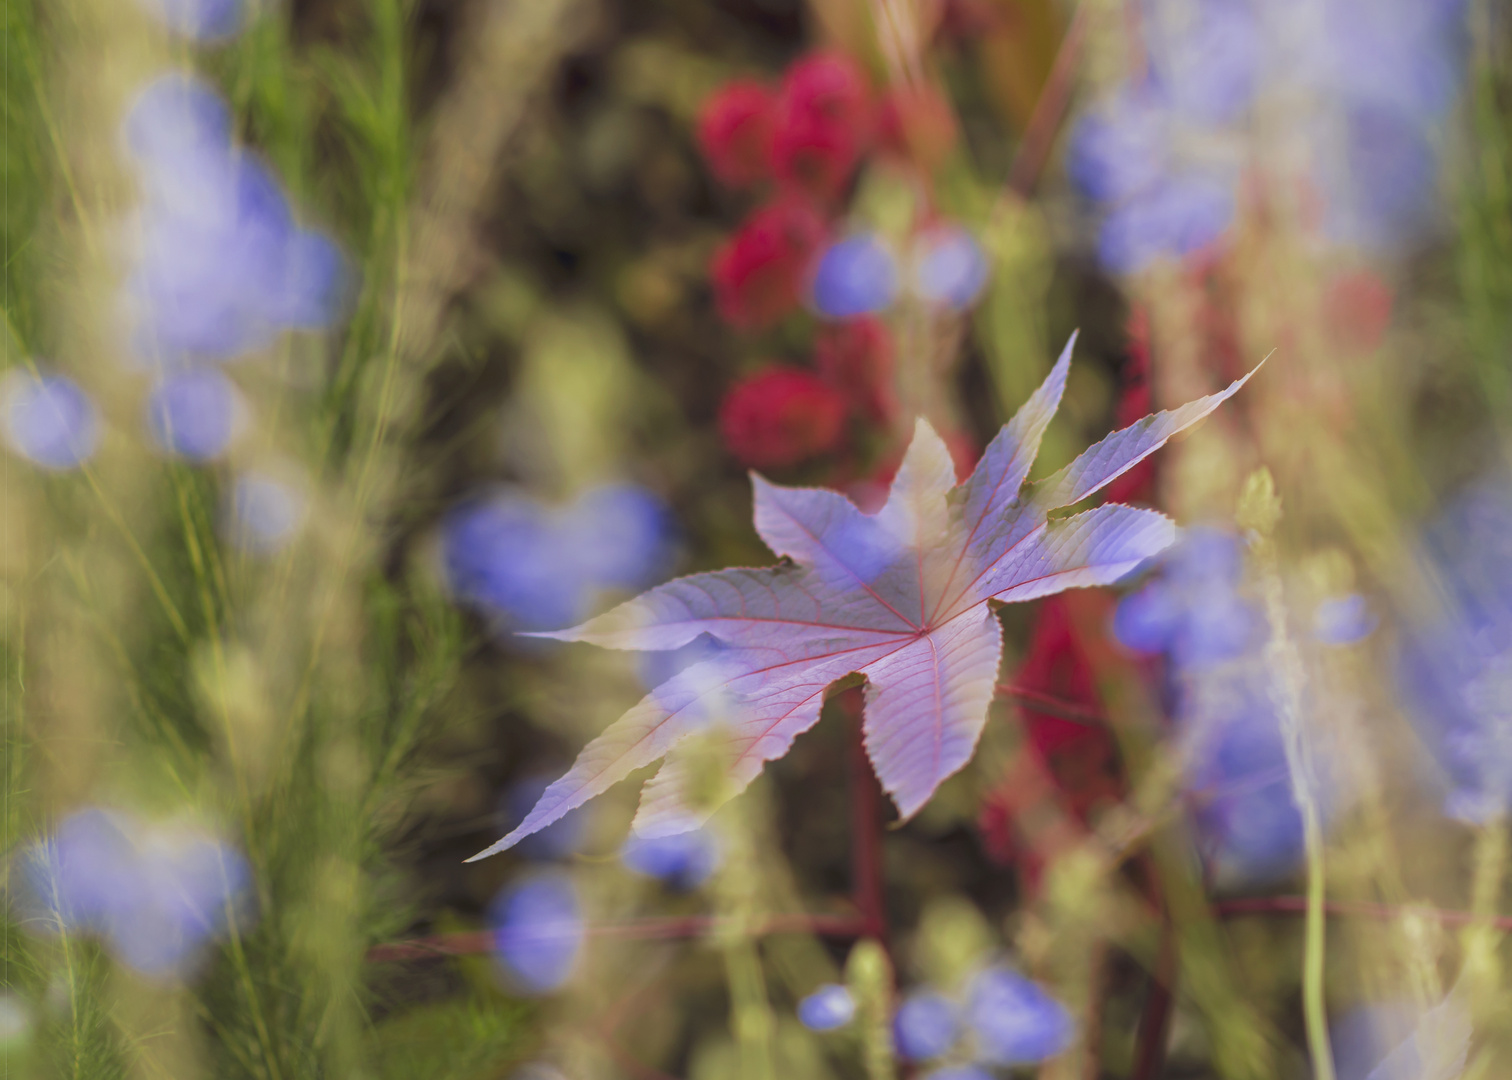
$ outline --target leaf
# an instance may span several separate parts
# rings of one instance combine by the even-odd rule
[[[1175,541],[1175,524],[1157,512],[1110,504],[1053,520],[1049,512],[1087,498],[1236,392],[1248,376],[1221,392],[1116,431],[1042,483],[1025,486],[1030,468],[1065,387],[1074,336],[1045,382],[989,446],[971,477],[956,487],[951,457],[941,438],[921,419],[883,508],[869,515],[833,491],[779,487],[753,474],[756,529],[783,564],[691,575],[662,585],[574,629],[537,635],[622,649],[670,651],[709,634],[725,647],[662,684],[588,745],[568,773],[549,787],[521,825],[474,859],[498,852],[552,823],[639,768],[666,759],[644,790],[635,829],[648,837],[685,831],[713,811],[686,798],[691,770],[716,759],[728,769],[723,792],[738,793],[817,721],[827,692],[839,679],[858,674],[867,680],[864,743],[879,779],[906,819],[918,811],[944,780],[968,763],[985,722],[1001,657],[1001,631],[992,605],[1115,582]],[[709,756],[708,739],[716,740],[722,753]]]

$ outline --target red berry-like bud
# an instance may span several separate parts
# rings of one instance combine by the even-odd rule
[[[720,430],[729,451],[746,466],[766,469],[787,467],[836,448],[844,434],[846,402],[836,390],[812,374],[796,368],[772,367],[737,382],[727,394],[720,410]]]
[[[711,270],[717,307],[723,318],[740,328],[762,328],[777,320],[799,305],[807,268],[826,236],[825,222],[811,205],[800,198],[784,197],[759,209],[716,251]]]
[[[886,425],[894,419],[898,409],[893,386],[894,341],[886,326],[875,318],[860,318],[836,324],[830,324],[820,331],[815,341],[815,362],[821,377],[843,394],[864,418],[879,425]]]
[[[722,183],[735,189],[753,185],[769,176],[776,96],[769,88],[756,81],[743,79],[727,83],[706,100],[700,111],[697,128],[699,145],[712,172]]]
[[[779,181],[828,200],[841,194],[872,137],[874,125],[873,109],[866,77],[857,65],[843,53],[816,53],[790,66],[779,91],[772,147],[771,166]]]
[[[948,100],[932,84],[913,87],[895,86],[886,93],[880,107],[878,121],[878,142],[883,151],[894,157],[913,162],[927,170],[934,170],[942,165],[955,145],[958,133],[954,112]]]

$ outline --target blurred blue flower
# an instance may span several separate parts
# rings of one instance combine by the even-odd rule
[[[898,291],[898,271],[893,254],[880,238],[872,234],[861,234],[835,242],[822,254],[815,269],[811,289],[814,306],[820,314],[832,319],[844,319],[880,311],[892,303]]]
[[[954,1045],[959,1033],[959,1023],[955,1004],[940,994],[930,991],[921,991],[908,995],[895,1013],[893,1025],[894,1041],[899,1056],[910,1061],[926,1061],[943,1055]]]
[[[654,838],[631,834],[620,850],[621,863],[634,873],[658,879],[679,890],[692,890],[704,884],[718,868],[722,860],[722,850],[716,836],[703,827],[689,831]]]
[[[223,454],[236,434],[241,406],[239,395],[232,381],[216,370],[194,369],[165,377],[151,390],[146,407],[146,420],[149,433],[160,448],[171,454],[201,462],[213,460]]]
[[[1215,879],[1227,884],[1256,884],[1292,874],[1304,853],[1302,820],[1294,798],[1284,739],[1272,696],[1264,649],[1269,637],[1263,615],[1242,592],[1245,543],[1233,532],[1201,526],[1189,528],[1157,564],[1156,572],[1140,589],[1121,600],[1110,627],[1115,640],[1132,651],[1166,656],[1170,710],[1184,751],[1185,781],[1200,845]],[[1326,818],[1340,797],[1329,788],[1326,759],[1315,751],[1320,789],[1316,795]]]
[[[489,922],[494,931],[495,956],[512,985],[529,995],[544,995],[559,989],[574,973],[586,933],[575,886],[564,873],[543,874],[503,890],[489,906]]]
[[[521,856],[532,859],[547,860],[562,858],[578,853],[587,841],[587,807],[579,807],[552,824],[520,841],[513,849]],[[503,832],[510,832],[524,820],[556,775],[533,775],[508,786],[500,804],[499,813]]]
[[[1158,574],[1139,590],[1123,599],[1115,611],[1112,628],[1115,639],[1130,651],[1167,654],[1183,670],[1237,658],[1258,641],[1262,624],[1258,611],[1237,592],[1243,569],[1243,543],[1237,535],[1210,527],[1196,526],[1184,530],[1176,545],[1160,558]]]
[[[239,474],[233,482],[226,513],[226,531],[231,542],[236,546],[251,553],[265,555],[279,551],[292,539],[304,522],[306,505],[304,493],[292,484],[267,473],[250,471]]]
[[[573,542],[583,575],[597,587],[637,591],[662,579],[671,569],[675,523],[665,501],[644,488],[628,484],[610,484],[585,491],[567,511],[563,529]]]
[[[185,975],[201,955],[204,944],[219,936],[238,913],[251,876],[244,858],[207,833],[181,826],[146,826],[129,816],[92,807],[65,818],[50,838],[26,852],[21,862],[22,903],[36,926],[46,932],[88,933],[104,937],[114,956],[145,975],[167,978]]]
[[[1184,257],[1215,243],[1234,219],[1235,201],[1232,181],[1216,173],[1192,170],[1162,178],[1155,185],[1112,209],[1102,223],[1098,248],[1100,261],[1110,271],[1122,274],[1136,273],[1163,257]]]
[[[1396,669],[1410,705],[1415,728],[1447,775],[1450,790],[1445,811],[1457,819],[1481,824],[1505,812],[1512,797],[1512,489],[1499,477],[1476,484],[1452,502],[1426,531],[1423,542],[1425,570],[1440,584],[1443,596],[1438,610],[1406,619]]]
[[[824,984],[799,1002],[797,1009],[797,1015],[801,1023],[811,1030],[824,1032],[839,1029],[849,1024],[855,1015],[856,1004],[849,990],[838,984]]]
[[[260,160],[231,144],[228,115],[212,90],[191,76],[176,72],[159,78],[140,93],[123,124],[125,143],[138,173],[145,198],[135,232],[135,243],[122,292],[122,306],[133,323],[132,343],[137,355],[156,364],[227,360],[267,346],[285,329],[321,329],[335,320],[344,292],[344,270],[338,250],[328,238],[297,226],[277,179]]]
[[[1358,643],[1373,633],[1379,623],[1365,597],[1357,593],[1330,598],[1320,603],[1314,612],[1312,634],[1315,640],[1327,645],[1342,646]]]
[[[1454,991],[1440,1003],[1425,1012],[1404,1001],[1359,1005],[1342,1016],[1330,1029],[1338,1080],[1459,1080],[1465,1070],[1473,1029],[1468,1009]]]
[[[244,0],[139,0],[144,6],[174,32],[199,41],[211,41],[228,37],[236,33],[241,27],[244,15]]]
[[[1145,2],[1140,11],[1152,79],[1176,111],[1202,123],[1219,124],[1234,120],[1254,101],[1264,58],[1262,28],[1249,0],[1203,0],[1178,8],[1171,5]]]
[[[449,586],[456,595],[513,630],[545,630],[570,626],[588,615],[603,590],[641,588],[662,578],[670,567],[675,549],[674,523],[664,504],[649,492],[626,484],[591,489],[566,509],[551,508],[523,491],[503,490],[487,498],[462,504],[451,512],[441,525],[443,562]]]
[[[980,1060],[1001,1065],[1017,1065],[1038,1063],[1060,1054],[1070,1045],[1074,1031],[1073,1019],[1067,1009],[1040,986],[1009,969],[1000,967],[986,970],[974,979],[969,993],[968,1022],[977,1040]]]
[[[1067,173],[1083,197],[1101,204],[1114,204],[1154,187],[1166,174],[1170,166],[1172,121],[1160,98],[1153,93],[1124,88],[1082,113],[1068,137]]]
[[[988,263],[980,247],[969,232],[957,226],[942,226],[925,231],[915,242],[911,262],[911,287],[914,294],[929,303],[955,310],[967,308],[977,299],[988,278]]]
[[[50,374],[36,375],[14,368],[0,382],[0,421],[6,442],[12,451],[44,468],[61,471],[76,468],[91,457],[97,449],[100,431],[99,418],[95,407],[81,388],[69,378]]]

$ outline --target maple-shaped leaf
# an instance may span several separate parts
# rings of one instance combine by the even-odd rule
[[[993,605],[1115,582],[1175,541],[1175,523],[1156,511],[1111,504],[1052,519],[1049,513],[1089,497],[1231,396],[1250,376],[1214,395],[1150,416],[1105,438],[1058,472],[1031,486],[1025,480],[1065,387],[1074,336],[1046,381],[989,445],[972,475],[957,487],[950,452],[935,431],[921,419],[883,508],[870,515],[833,490],[778,487],[753,473],[756,530],[783,562],[771,567],[729,569],[674,579],[575,628],[540,636],[630,650],[672,650],[707,635],[721,646],[659,686],[587,746],[567,774],[550,786],[518,827],[474,859],[495,853],[544,828],[638,769],[665,758],[661,769],[645,786],[634,829],[647,837],[686,831],[711,810],[692,811],[684,793],[693,758],[709,761],[707,743],[683,744],[696,731],[714,739],[729,770],[725,793],[739,792],[818,720],[827,691],[839,680],[858,673],[866,682],[863,735],[876,774],[906,820],[921,808],[941,783],[969,761],[984,725],[1000,667],[1001,631]]]

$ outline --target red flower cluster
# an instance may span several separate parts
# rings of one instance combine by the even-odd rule
[[[722,318],[735,327],[755,331],[772,325],[799,306],[812,267],[830,236],[829,217],[837,211],[862,159],[873,149],[933,169],[946,157],[958,134],[948,101],[931,87],[894,90],[877,99],[863,70],[844,53],[825,51],[808,55],[791,64],[775,88],[747,78],[727,83],[704,104],[697,125],[698,142],[715,178],[735,190],[769,185],[774,193],[716,250],[710,270],[716,306]],[[731,387],[720,413],[721,430],[731,454],[750,467],[780,469],[841,448],[849,419],[884,429],[896,422],[898,408],[893,387],[893,345],[885,326],[873,319],[859,319],[823,328],[815,342],[816,374],[793,367],[774,367],[743,379]],[[975,449],[961,445],[961,456],[975,458]]]
[[[784,468],[840,448],[848,416],[884,425],[893,419],[896,408],[892,391],[893,343],[885,326],[876,320],[863,319],[823,329],[816,343],[816,373],[790,366],[772,366],[739,381],[730,389],[721,408],[720,425],[727,448],[745,465],[757,468]]]
[[[773,366],[737,382],[726,395],[720,411],[720,429],[726,445],[739,460],[752,468],[767,469],[788,467],[836,448],[843,436],[848,403],[839,391],[812,373],[793,367]]]
[[[866,76],[849,57],[837,52],[819,52],[799,60],[788,69],[776,93],[754,80],[734,80],[710,98],[701,112],[698,128],[700,145],[714,175],[730,187],[744,188],[772,178],[785,187],[825,201],[839,197],[871,142],[874,125],[874,105]]]
[[[808,266],[822,244],[826,234],[825,222],[809,202],[797,197],[783,197],[757,210],[717,251],[711,268],[716,304],[721,316],[736,327],[755,329],[773,324],[800,303],[802,283]]]

